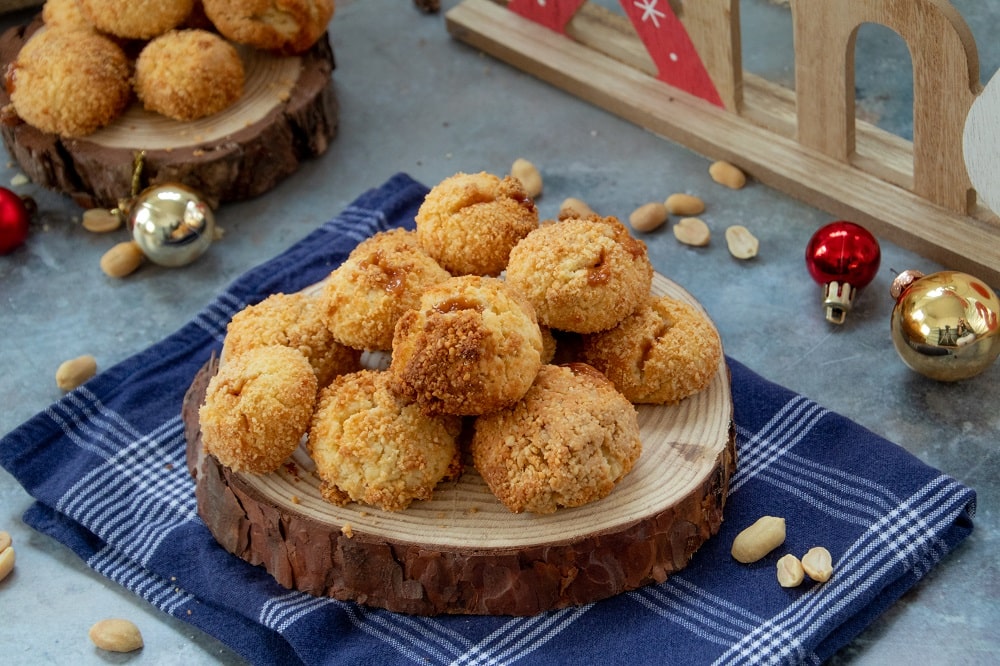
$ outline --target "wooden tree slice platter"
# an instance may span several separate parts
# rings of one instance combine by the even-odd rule
[[[324,153],[337,132],[338,108],[333,90],[334,56],[326,35],[308,52],[298,57],[279,57],[253,48],[238,47],[246,73],[244,93],[238,103],[215,115],[185,123],[146,111],[135,100],[122,116],[106,127],[83,138],[71,139],[45,133],[23,122],[5,123],[0,131],[8,151],[33,182],[71,196],[81,207],[114,207],[131,193],[136,152],[145,151],[143,178],[145,185],[179,181],[198,191],[212,204],[254,197],[268,191],[297,170],[302,162]],[[28,25],[11,28],[0,37],[0,72],[15,59],[22,45],[42,24],[37,20]],[[1,91],[0,106],[10,103],[6,91]]]
[[[513,514],[499,502],[470,465],[457,481],[440,484],[431,501],[417,501],[403,512],[388,512],[355,503],[340,508],[322,499],[313,463],[302,446],[278,472],[266,475],[235,474],[202,451],[197,412],[217,363],[211,361],[199,373],[185,397],[183,413],[188,444],[188,467],[195,478],[199,513],[221,546],[252,564],[261,565],[287,588],[412,614],[428,615],[449,613],[525,615],[591,602],[662,580],[686,566],[695,551],[718,530],[736,460],[729,372],[723,358],[708,389],[675,405],[638,407],[643,452],[634,468],[606,499],[547,515]],[[652,291],[699,305],[683,288],[657,274]]]

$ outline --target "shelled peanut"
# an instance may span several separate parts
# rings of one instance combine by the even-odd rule
[[[510,175],[520,181],[529,197],[533,199],[538,197],[542,194],[543,188],[543,180],[541,174],[536,166],[528,160],[523,158],[518,158],[513,163],[511,168]]]
[[[55,378],[58,387],[64,391],[71,391],[84,383],[95,375],[97,370],[97,366],[96,359],[91,355],[83,355],[76,358],[65,361],[57,369]]]
[[[123,241],[111,247],[102,257],[100,261],[100,266],[103,272],[110,277],[117,278],[122,278],[134,272],[142,263],[145,257],[139,245],[134,241]]]
[[[559,209],[558,218],[561,219],[584,218],[595,215],[595,212],[587,203],[580,199],[572,197],[568,197],[562,202]]]
[[[91,640],[97,647],[110,652],[131,652],[143,648],[143,639],[140,631],[134,623],[128,620],[117,618],[109,618],[95,623],[90,629],[88,633]]]
[[[786,535],[786,524],[784,518],[769,516],[763,516],[754,523],[740,532],[734,540],[731,549],[732,557],[741,563],[748,564],[760,560],[784,542]]]
[[[15,563],[15,552],[12,543],[12,539],[9,533],[5,531],[0,531],[0,581],[4,580],[13,570]]]
[[[668,212],[666,206],[660,202],[650,202],[639,207],[632,212],[629,217],[629,221],[632,228],[636,231],[642,233],[647,233],[653,231],[663,225],[668,220]]]
[[[731,189],[740,189],[744,187],[747,181],[746,174],[740,169],[734,165],[726,161],[721,160],[713,163],[709,168],[709,173],[711,177],[715,182]]]
[[[705,202],[700,198],[693,195],[682,193],[673,193],[665,200],[664,204],[669,214],[687,217],[699,215],[705,211]]]
[[[727,228],[725,234],[728,248],[733,257],[743,260],[753,258],[758,254],[759,248],[759,241],[745,226],[739,225],[734,225]]]
[[[804,571],[812,580],[819,582],[825,582],[829,580],[833,571],[831,555],[827,549],[823,547],[813,547],[802,557],[801,564]]]
[[[711,237],[711,233],[707,224],[699,218],[695,217],[683,217],[673,228],[673,232],[676,239],[680,242],[690,246],[701,247],[708,245]]]

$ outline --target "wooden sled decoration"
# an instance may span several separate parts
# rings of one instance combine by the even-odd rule
[[[445,14],[448,30],[454,37],[560,88],[712,159],[724,159],[738,165],[756,179],[835,216],[860,223],[878,235],[953,269],[966,271],[1000,287],[1000,218],[979,202],[963,161],[963,128],[973,102],[981,93],[978,52],[970,29],[948,0],[791,0],[795,50],[795,92],[742,70],[739,0],[621,0],[626,16],[577,0],[466,0]],[[914,70],[914,138],[911,142],[854,117],[855,44],[858,28],[868,22],[894,29],[908,45]],[[659,42],[649,39],[653,18],[665,29]],[[681,74],[664,72],[665,62],[685,65]],[[706,82],[697,76],[701,67],[717,97],[706,94]],[[542,19],[540,11],[558,19]]]

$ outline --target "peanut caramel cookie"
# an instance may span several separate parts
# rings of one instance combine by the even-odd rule
[[[252,349],[265,346],[279,345],[295,349],[302,353],[313,368],[320,386],[325,386],[337,375],[361,370],[361,352],[338,343],[326,325],[317,298],[302,292],[290,294],[275,293],[259,303],[247,307],[234,315],[227,328],[221,358],[224,364]]]
[[[540,330],[531,305],[497,278],[463,276],[451,278],[428,289],[421,297],[419,309],[406,312],[399,320],[395,330],[390,369],[393,390],[407,399],[417,401],[427,412],[463,415],[477,415],[501,409],[519,400],[531,384],[542,363],[543,344]]]
[[[558,330],[580,333],[590,333],[611,328],[634,311],[650,292],[653,271],[644,243],[631,237],[625,226],[613,216],[570,219],[544,224],[524,238],[511,251],[506,274],[508,284],[525,295],[536,310],[540,323]]]
[[[344,262],[330,274],[321,295],[326,321],[335,338],[345,345],[364,350],[391,350],[395,324],[405,311],[419,307],[420,296],[427,288],[450,278],[450,274],[421,249],[414,232],[399,229],[380,233],[360,243]]]

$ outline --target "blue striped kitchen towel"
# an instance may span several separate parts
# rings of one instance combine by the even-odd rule
[[[196,372],[220,346],[231,315],[274,292],[299,290],[325,277],[359,241],[378,230],[411,225],[427,189],[406,175],[397,174],[279,256],[240,277],[183,328],[157,344],[99,375],[0,440],[0,462],[36,500],[24,516],[26,523],[66,544],[93,568],[163,610],[217,637],[253,664],[363,664],[740,663],[817,664],[844,645],[952,551],[971,532],[976,493],[916,459],[906,451],[812,401],[769,382],[730,358],[739,461],[720,534],[703,545],[686,569],[666,581],[595,603],[524,618],[467,616],[413,617],[281,589],[264,570],[241,561],[218,546],[197,514],[193,482],[187,473],[180,404]],[[791,526],[785,546],[755,565],[740,565],[729,556],[729,546],[738,530],[765,514],[785,516]],[[820,543],[834,554],[835,574],[829,582],[784,589],[776,584],[774,569],[778,552],[801,553]]]

